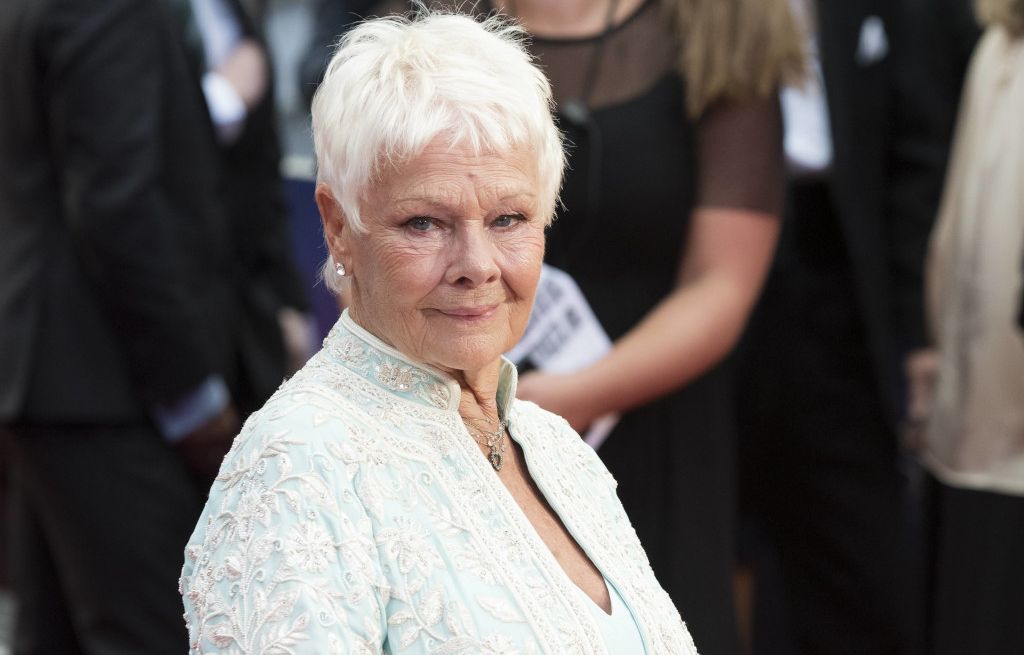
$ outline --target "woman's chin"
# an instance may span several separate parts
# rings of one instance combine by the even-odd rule
[[[478,337],[456,337],[444,347],[431,354],[429,363],[438,368],[448,371],[470,373],[479,372],[499,365],[501,357],[505,350],[498,344],[491,335],[482,335]]]

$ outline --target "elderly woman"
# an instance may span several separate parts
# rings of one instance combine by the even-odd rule
[[[467,17],[429,13],[416,18],[367,21],[348,34],[335,55],[313,105],[313,126],[320,173],[317,195],[330,255],[328,279],[336,291],[344,279],[351,304],[314,358],[248,421],[224,463],[187,552],[181,583],[192,652],[273,653],[696,653],[691,638],[671,602],[654,577],[605,467],[564,420],[516,397],[516,370],[500,356],[518,340],[527,324],[544,254],[544,230],[553,214],[564,162],[561,140],[552,120],[550,87],[522,46],[519,30],[495,18],[479,23]]]

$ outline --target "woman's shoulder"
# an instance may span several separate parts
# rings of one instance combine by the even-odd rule
[[[303,369],[292,378],[285,381],[263,406],[248,417],[225,459],[226,464],[241,460],[248,461],[255,458],[307,451],[313,453],[344,444],[353,427],[365,421],[364,404],[360,403],[358,396],[346,398],[320,377]]]
[[[522,433],[524,438],[531,442],[536,441],[552,442],[561,447],[575,448],[576,443],[581,443],[579,435],[564,418],[545,409],[530,401],[515,399],[512,403],[509,419],[510,426]]]
[[[180,582],[190,639],[196,651],[253,643],[294,643],[298,652],[334,652],[349,640],[351,652],[382,642],[377,591],[388,586],[376,562],[377,553],[368,512],[356,493],[347,445],[355,439],[352,427],[355,413],[322,387],[297,378],[288,382],[259,410],[248,419],[224,461],[197,526],[187,544]]]
[[[364,509],[353,494],[353,466],[350,451],[358,429],[357,413],[319,386],[309,384],[298,376],[283,384],[267,403],[248,418],[224,459],[210,491],[203,514],[189,543],[189,556],[192,562],[198,561],[199,553],[220,549],[228,540],[232,543],[257,533],[281,536],[302,529],[309,521],[324,522],[335,532],[346,532],[357,526],[361,532],[366,518]],[[186,572],[194,567],[186,561]]]
[[[546,410],[529,401],[514,400],[512,408],[510,424],[522,446],[533,459],[552,465],[552,469],[560,473],[571,471],[582,480],[615,490],[617,483],[594,449],[584,441],[580,434],[562,417]]]

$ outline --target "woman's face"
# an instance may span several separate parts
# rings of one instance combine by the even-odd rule
[[[334,259],[344,262],[351,275],[350,311],[357,323],[412,358],[448,371],[478,371],[492,364],[520,338],[528,320],[544,255],[544,216],[538,215],[536,158],[529,152],[517,151],[503,155],[475,155],[466,147],[452,148],[436,141],[418,156],[386,172],[360,205],[365,232],[357,232],[346,226],[328,235]]]

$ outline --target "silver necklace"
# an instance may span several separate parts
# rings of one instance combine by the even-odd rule
[[[486,430],[472,424],[474,422],[483,423],[489,426],[494,425],[494,420],[461,417],[474,441],[488,448],[488,460],[495,471],[500,471],[504,461],[504,454],[507,450],[506,431],[508,425],[507,420],[502,419],[497,422],[497,428],[493,430]],[[484,441],[480,441],[478,436],[483,437]]]

